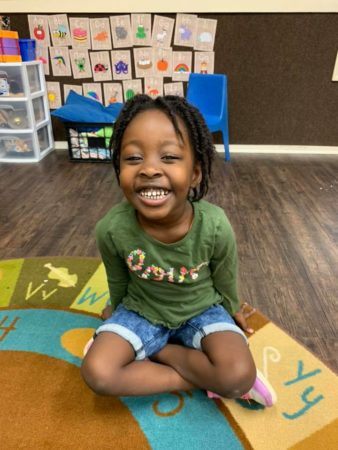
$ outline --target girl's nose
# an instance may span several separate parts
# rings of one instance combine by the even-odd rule
[[[156,163],[154,162],[148,161],[150,162],[144,161],[140,169],[140,175],[143,176],[150,178],[162,176],[162,171]]]

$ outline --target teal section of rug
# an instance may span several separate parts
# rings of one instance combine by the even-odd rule
[[[172,394],[164,394],[153,396],[143,397],[141,402],[139,398],[131,397],[124,397],[122,399],[132,412],[134,416],[138,421],[150,444],[154,450],[187,450],[191,449],[198,450],[242,450],[243,447],[225,418],[220,412],[214,402],[207,398],[205,393],[198,390],[194,390],[191,397],[182,392],[181,395],[184,399],[184,405],[179,413],[169,417],[159,417],[154,415],[152,408],[154,401],[159,400],[159,408],[164,411],[174,410],[178,404],[178,397]]]

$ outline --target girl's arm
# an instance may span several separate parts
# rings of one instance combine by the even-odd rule
[[[129,278],[128,269],[126,264],[122,258],[121,258],[116,249],[112,239],[109,233],[100,231],[100,223],[96,229],[96,238],[98,247],[105,267],[110,296],[110,302],[114,311],[118,305],[126,295]]]
[[[225,215],[224,215],[217,229],[213,256],[210,263],[210,267],[214,285],[218,292],[222,295],[223,299],[222,303],[225,309],[232,315],[239,326],[245,331],[250,333],[253,331],[247,326],[246,319],[247,317],[244,313],[239,300],[237,283],[238,261],[237,248],[235,235],[231,225]]]

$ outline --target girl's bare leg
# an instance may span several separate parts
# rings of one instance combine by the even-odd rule
[[[148,395],[179,390],[188,390],[196,388],[193,384],[187,381],[173,368],[167,365],[150,361],[134,361],[135,355],[132,346],[125,340],[116,334],[109,332],[102,332],[97,336],[85,357],[81,368],[81,372],[84,379],[88,386],[98,394],[120,396],[133,396]]]
[[[192,349],[178,345],[169,344],[150,359],[155,361],[170,365],[185,379],[200,388],[212,391],[224,397],[233,398],[237,398],[248,392],[254,384],[256,377],[256,370],[255,365],[247,344],[241,335],[230,331],[214,332],[202,339],[202,347],[203,351]]]

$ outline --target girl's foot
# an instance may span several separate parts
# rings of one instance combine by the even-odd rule
[[[256,380],[254,384],[248,393],[244,395],[240,398],[248,401],[252,400],[264,406],[269,407],[273,406],[277,402],[277,397],[276,393],[271,385],[261,372],[257,369],[257,375]],[[207,394],[209,398],[221,398],[220,396],[212,392],[208,391],[207,390]]]

